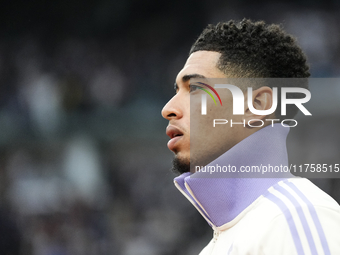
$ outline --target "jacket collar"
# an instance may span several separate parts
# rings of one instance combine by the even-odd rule
[[[284,175],[280,174],[279,178],[241,178],[235,174],[231,176],[212,175],[208,172],[197,172],[193,174],[189,173],[185,173],[174,179],[176,186],[198,210],[212,227],[220,227],[230,222],[238,216],[270,187],[281,180],[293,176],[289,173]],[[206,166],[224,166],[235,166],[237,170],[242,166],[258,166],[262,165],[281,166],[288,166],[288,158],[286,148],[286,139],[289,131],[289,127],[284,127],[279,124],[275,124],[274,127],[270,126],[264,128],[243,140]]]

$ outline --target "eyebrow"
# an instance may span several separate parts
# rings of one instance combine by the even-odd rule
[[[206,79],[206,77],[200,74],[187,74],[189,75],[184,75],[182,78],[182,82],[184,83],[190,80],[190,79],[197,78],[201,78]],[[174,84],[174,89],[177,90],[178,88],[178,86],[176,82]]]
[[[185,75],[182,77],[182,81],[185,82],[186,82],[193,78],[202,78],[206,79],[206,77],[202,75],[198,74],[188,74],[190,75]]]

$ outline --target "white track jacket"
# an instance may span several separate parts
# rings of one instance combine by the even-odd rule
[[[213,229],[214,235],[210,242],[199,255],[308,255],[330,254],[340,255],[340,207],[337,202],[306,178],[280,176],[276,178],[225,178],[218,176],[213,176],[209,173],[197,172],[193,174],[187,173],[183,174],[174,180],[176,186],[183,194],[197,209],[207,221]],[[238,170],[241,166],[266,164],[271,166],[288,164],[285,141],[288,132],[287,128],[277,126],[274,128],[268,127],[259,131],[242,141],[209,165],[219,166],[228,165],[235,166]],[[253,150],[254,143],[259,149]]]

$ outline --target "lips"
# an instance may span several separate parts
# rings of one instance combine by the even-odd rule
[[[166,128],[166,133],[171,139],[178,136],[182,136],[183,134],[184,133],[177,128],[177,127],[170,125]]]
[[[169,125],[166,129],[166,134],[171,138],[167,145],[169,149],[173,151],[175,149],[176,145],[177,142],[182,138],[183,134],[183,132],[175,126]]]

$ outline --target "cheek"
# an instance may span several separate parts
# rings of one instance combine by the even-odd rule
[[[241,117],[232,115],[232,104],[231,100],[224,100],[223,107],[219,104],[215,105],[213,100],[207,100],[207,115],[201,115],[201,102],[200,98],[195,98],[191,97],[191,109],[190,126],[191,134],[190,139],[191,145],[190,150],[192,158],[201,163],[204,164],[208,163],[232,147],[236,138],[235,128],[231,128],[230,124],[213,126],[214,119],[224,119],[230,122],[230,118],[237,122]]]
[[[201,118],[201,94],[197,93],[195,95],[191,94],[190,99],[189,107],[190,115],[190,123],[197,119]]]

